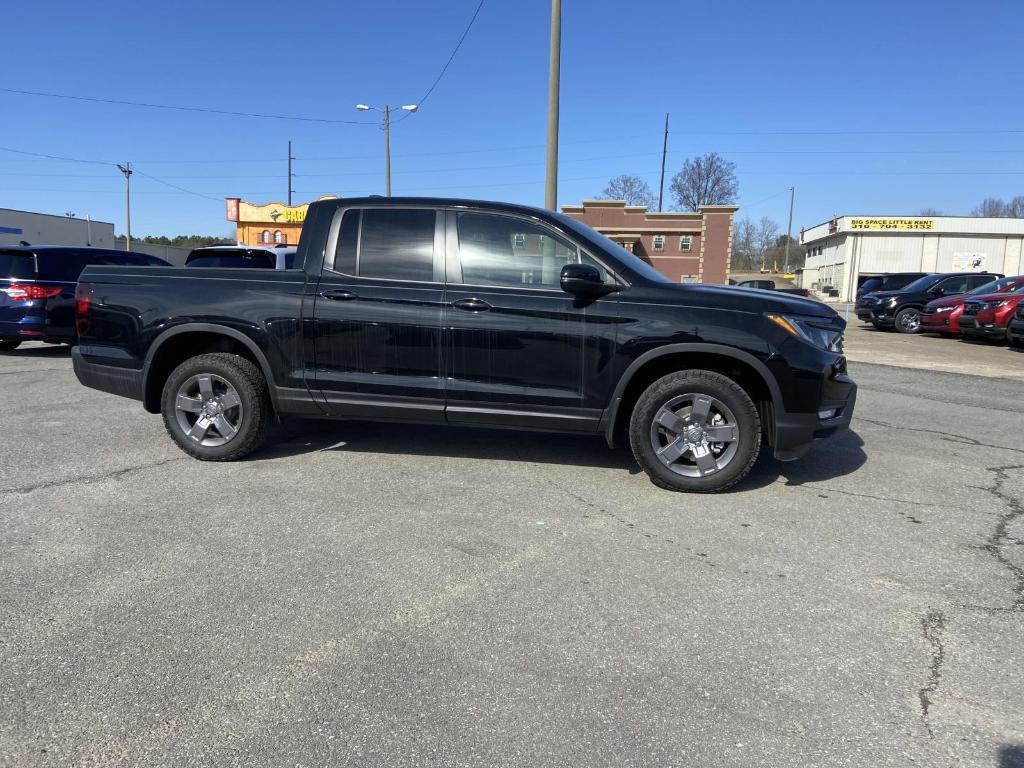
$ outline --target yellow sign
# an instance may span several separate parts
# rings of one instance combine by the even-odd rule
[[[250,222],[255,223],[303,223],[309,203],[291,207],[277,203],[272,203],[265,205],[255,205],[241,200],[238,205],[238,221],[244,223]]]
[[[850,228],[856,230],[930,230],[934,228],[934,219],[892,218],[852,218]]]

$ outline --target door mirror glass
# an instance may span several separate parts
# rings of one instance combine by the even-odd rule
[[[560,277],[560,285],[563,291],[579,296],[589,296],[596,297],[615,290],[615,286],[605,282],[599,269],[593,265],[577,263],[565,265],[561,270]]]

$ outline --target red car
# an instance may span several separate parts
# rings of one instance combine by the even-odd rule
[[[1024,287],[1024,275],[1000,278],[984,284],[965,294],[937,299],[930,302],[923,309],[920,318],[921,332],[936,332],[944,334],[957,335],[962,331],[960,321],[966,301],[975,297],[984,297],[989,295],[1009,293]]]
[[[1007,327],[1017,308],[1024,300],[1024,287],[1019,287],[1011,293],[994,293],[968,298],[960,318],[960,331],[965,338],[978,338],[994,341],[1003,341],[1007,339]]]

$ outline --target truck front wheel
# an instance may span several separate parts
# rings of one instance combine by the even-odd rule
[[[732,486],[746,476],[756,460],[761,441],[761,425],[756,407],[745,391],[734,381],[720,374],[704,370],[690,370],[671,374],[655,381],[641,394],[632,413],[630,424],[630,441],[635,458],[656,485],[670,490],[694,492],[717,492]]]
[[[200,460],[217,461],[230,461],[242,458],[260,447],[266,439],[272,412],[266,381],[258,367],[248,360],[239,356],[225,353],[209,353],[189,359],[176,367],[165,383],[162,393],[161,409],[165,426],[169,434],[183,451]]]

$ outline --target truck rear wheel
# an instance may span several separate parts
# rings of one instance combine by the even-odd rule
[[[704,370],[691,370],[671,374],[655,381],[640,396],[632,413],[629,432],[634,456],[655,485],[669,490],[693,492],[717,492],[730,487],[746,476],[756,460],[761,441],[761,424],[755,405],[745,391],[734,381],[720,374]]]
[[[169,434],[183,451],[200,460],[217,461],[230,461],[242,458],[260,447],[266,439],[272,412],[266,381],[258,367],[248,360],[239,356],[225,353],[209,353],[186,360],[173,371],[165,383],[161,399],[161,409],[165,426]]]

